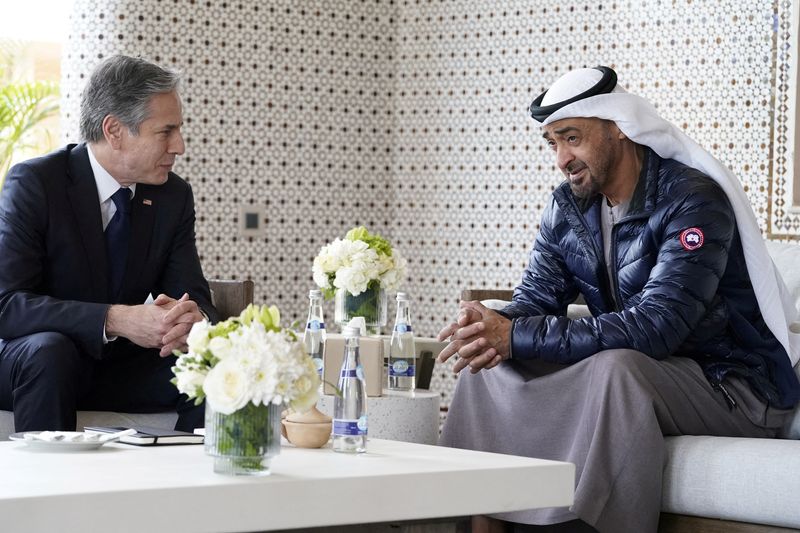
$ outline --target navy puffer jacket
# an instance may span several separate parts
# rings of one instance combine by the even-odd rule
[[[626,216],[612,228],[612,254],[617,280],[611,285],[604,259],[600,221],[601,194],[585,200],[576,199],[565,181],[554,193],[550,204],[544,212],[528,266],[510,304],[501,313],[512,319],[511,352],[514,359],[536,358],[561,363],[574,363],[603,350],[626,348],[637,350],[659,360],[671,355],[690,357],[699,363],[713,387],[718,388],[729,372],[743,377],[764,400],[777,407],[791,408],[800,399],[800,386],[785,351],[763,321],[748,274],[733,211],[723,191],[711,178],[674,160],[664,160],[647,148],[642,171]],[[566,307],[580,294],[584,297],[592,316],[573,320],[566,318]]]

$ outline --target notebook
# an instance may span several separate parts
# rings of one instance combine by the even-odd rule
[[[144,426],[130,426],[138,432],[120,438],[120,442],[136,445],[164,445],[187,444],[202,444],[204,437],[197,434],[174,430]],[[94,426],[92,427],[84,427],[84,430],[89,433],[115,433],[129,428],[125,427]]]

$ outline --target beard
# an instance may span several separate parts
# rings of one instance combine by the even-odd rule
[[[573,195],[581,199],[586,199],[600,192],[601,188],[607,182],[607,172],[597,173],[593,172],[589,166],[580,161],[575,161],[567,170],[565,174],[569,183]]]
[[[595,138],[591,143],[591,148],[583,155],[585,159],[574,159],[563,171],[569,183],[573,195],[581,199],[586,199],[601,192],[609,180],[611,170],[619,159],[619,143],[614,141],[614,133],[611,127],[611,123],[605,122],[601,125],[603,129],[599,139]]]

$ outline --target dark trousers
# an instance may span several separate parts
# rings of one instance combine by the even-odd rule
[[[161,358],[157,350],[141,348],[122,338],[108,344],[105,357],[100,360],[95,360],[80,352],[73,341],[61,333],[43,332],[6,341],[0,349],[0,409],[14,411],[15,431],[52,430],[76,430],[76,410],[94,410],[145,413],[176,410],[179,416],[175,429],[190,431],[204,425],[204,405],[197,406],[170,383],[175,356]]]

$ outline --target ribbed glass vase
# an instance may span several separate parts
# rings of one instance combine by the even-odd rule
[[[206,453],[214,457],[214,472],[228,475],[269,476],[271,459],[280,453],[281,423],[280,419],[281,407],[273,404],[256,406],[251,403],[229,415],[216,412],[206,402],[205,426],[206,424],[205,445]]]
[[[387,325],[387,298],[385,290],[379,286],[369,288],[355,297],[345,289],[337,289],[335,295],[335,322],[340,326],[344,326],[353,318],[359,316],[364,317],[368,334],[379,335],[381,328]]]

